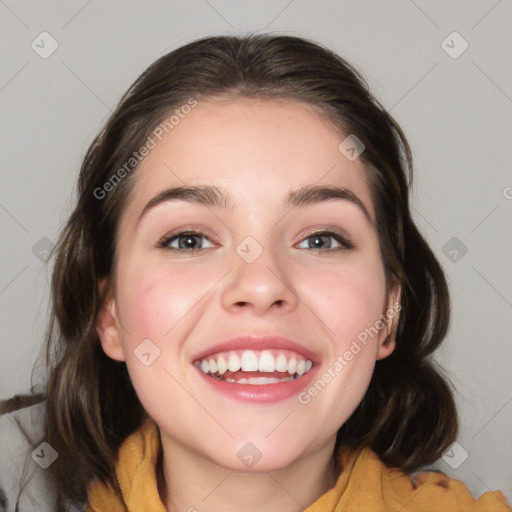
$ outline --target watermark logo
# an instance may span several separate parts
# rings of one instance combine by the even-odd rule
[[[58,454],[49,443],[43,442],[33,451],[31,455],[33,460],[43,469],[47,469],[58,457]]]
[[[469,46],[468,42],[457,31],[453,31],[443,40],[441,44],[441,48],[453,59],[457,59],[466,51]]]
[[[32,248],[32,252],[40,261],[44,263],[48,261],[49,256],[54,246],[53,242],[46,237],[42,237]]]
[[[456,237],[452,237],[442,248],[443,253],[452,263],[456,263],[461,260],[468,251],[467,247],[460,239]]]
[[[239,256],[247,263],[252,263],[262,254],[263,250],[262,246],[251,236],[248,236],[237,246],[236,251]]]
[[[243,464],[249,468],[252,468],[262,457],[262,453],[252,442],[247,442],[237,453],[237,457]]]
[[[338,149],[348,160],[353,161],[357,159],[365,150],[365,146],[363,142],[359,138],[352,134],[351,134],[342,141],[338,147]]]
[[[464,461],[468,458],[468,453],[458,442],[454,442],[442,453],[442,458],[448,465],[454,469],[456,469],[461,466]]]
[[[160,356],[161,352],[158,346],[150,339],[145,339],[135,348],[134,353],[135,357],[145,366],[149,366]]]
[[[43,31],[31,42],[31,47],[42,59],[46,59],[50,57],[57,49],[59,45],[57,41],[47,32]]]

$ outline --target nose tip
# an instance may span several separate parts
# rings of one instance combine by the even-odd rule
[[[294,307],[297,299],[292,291],[292,287],[286,282],[292,277],[287,272],[286,268],[272,252],[264,250],[262,254],[252,263],[248,263],[242,258],[237,261],[225,287],[223,300],[225,307],[229,308],[234,306],[238,309],[252,305],[261,312],[265,311],[271,307],[277,307],[282,311],[287,304],[290,308]]]

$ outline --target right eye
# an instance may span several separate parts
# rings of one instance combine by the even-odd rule
[[[211,240],[204,234],[196,231],[183,231],[165,237],[158,242],[157,246],[163,249],[176,252],[187,252],[189,253],[204,249],[204,247],[198,248],[197,245],[201,244],[196,240],[203,238],[207,240]],[[172,245],[177,243],[177,247]]]

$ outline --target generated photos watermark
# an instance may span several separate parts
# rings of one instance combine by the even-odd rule
[[[158,144],[156,140],[161,141],[165,134],[169,134],[180,122],[180,120],[184,119],[198,103],[195,98],[189,98],[185,104],[174,110],[172,114],[163,121],[153,130],[151,134],[147,139],[144,145],[140,147],[138,151],[134,151],[132,155],[101,187],[94,188],[93,194],[96,199],[101,200],[105,198],[108,192],[112,191],[118,183],[137,166],[150,152]]]
[[[367,344],[369,339],[375,336],[385,327],[386,323],[393,319],[399,312],[402,308],[401,304],[397,303],[393,305],[393,307],[388,309],[385,314],[381,314],[372,327],[366,328],[358,334],[357,339],[352,340],[350,347],[342,355],[338,354],[335,360],[309,388],[298,395],[298,399],[299,403],[306,405],[324,389],[336,376],[340,374],[349,363]]]

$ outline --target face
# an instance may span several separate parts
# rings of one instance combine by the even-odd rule
[[[337,431],[356,408],[367,389],[377,359],[388,356],[395,343],[381,344],[390,332],[390,301],[374,223],[375,213],[361,160],[349,161],[337,148],[346,137],[302,102],[245,100],[200,103],[154,147],[135,173],[135,184],[119,223],[115,293],[105,304],[96,326],[105,352],[114,359],[125,361],[135,389],[146,411],[159,425],[162,436],[215,463],[233,470],[248,470],[237,454],[250,441],[263,456],[253,470],[266,471],[282,468],[325,447],[332,449]],[[276,389],[291,389],[286,381],[264,386],[223,382],[208,376],[195,366],[197,356],[238,335],[281,336],[298,344],[297,350],[272,349],[275,364],[280,354],[288,365],[292,359],[313,359],[312,369],[293,381],[293,390],[280,396]],[[222,187],[231,197],[231,206],[198,204],[181,199],[164,201],[145,209],[148,203],[166,189],[184,185]],[[339,187],[356,199],[334,199],[291,205],[286,204],[289,193],[308,186]],[[261,400],[263,386],[272,390]],[[254,352],[260,364],[262,351]],[[238,395],[233,388],[247,390]]]

